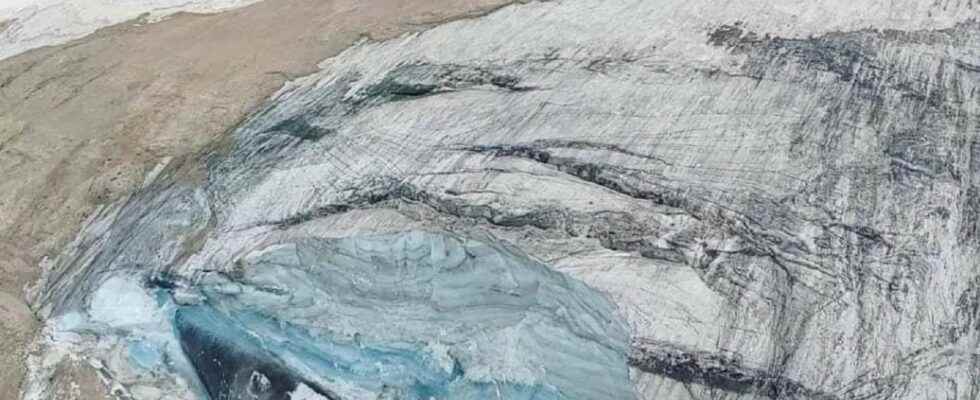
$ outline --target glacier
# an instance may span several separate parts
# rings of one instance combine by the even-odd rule
[[[976,137],[980,26],[975,21],[882,17],[872,8],[823,10],[818,2],[794,2],[794,11],[763,12],[768,2],[610,2],[584,0],[526,3],[388,41],[362,43],[322,63],[319,73],[296,79],[207,151],[161,163],[139,192],[98,210],[72,244],[50,263],[32,304],[49,325],[32,368],[31,392],[43,397],[46,376],[59,356],[87,359],[118,392],[139,399],[221,397],[224,392],[351,398],[497,397],[691,399],[965,399],[980,393],[976,351],[980,338],[980,279],[976,274],[980,220],[980,141]]]

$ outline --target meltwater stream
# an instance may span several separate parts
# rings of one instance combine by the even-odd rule
[[[104,336],[103,343],[126,343],[127,365],[150,375],[179,375],[200,398],[221,399],[604,399],[630,398],[626,357],[627,332],[615,318],[613,306],[596,291],[506,248],[444,234],[423,232],[405,233],[337,239],[299,239],[252,250],[231,272],[208,274],[194,283],[156,279],[149,283],[118,277],[110,278],[98,289],[81,320],[65,325],[66,330]]]

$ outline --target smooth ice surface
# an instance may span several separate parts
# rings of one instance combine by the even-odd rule
[[[315,392],[307,386],[301,384],[296,390],[290,393],[290,399],[293,400],[328,400],[328,399]]]
[[[145,369],[151,370],[160,365],[163,360],[163,356],[158,348],[151,343],[143,340],[133,342],[129,346],[129,353],[132,360],[135,364]]]
[[[89,312],[93,321],[99,322],[118,327],[151,323],[159,319],[157,305],[153,298],[140,286],[138,282],[120,277],[111,277],[93,295]]]

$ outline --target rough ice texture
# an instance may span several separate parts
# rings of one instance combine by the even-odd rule
[[[342,384],[376,396],[382,393],[408,399],[563,398],[589,399],[626,398],[630,393],[626,363],[627,335],[607,300],[587,286],[509,251],[441,235],[417,232],[384,236],[323,241],[311,239],[282,243],[245,255],[231,278],[209,277],[197,283],[206,298],[202,305],[178,309],[178,330],[189,324],[233,342],[244,336],[260,338],[264,348],[310,382],[341,399],[352,396],[335,388]],[[237,329],[248,334],[231,335]]]
[[[327,240],[309,238],[257,248],[244,255],[230,272],[205,275],[189,282],[172,275],[147,278],[142,282],[114,272],[96,289],[83,313],[64,314],[50,333],[60,345],[71,345],[78,353],[118,360],[109,366],[110,374],[127,387],[145,385],[166,388],[172,394],[213,398],[286,398],[289,393],[311,391],[326,399],[373,399],[386,396],[399,399],[598,399],[631,397],[627,362],[628,336],[611,303],[596,290],[510,250],[434,233],[408,232],[390,235]]]
[[[137,18],[144,15],[148,17],[147,21],[157,20],[178,12],[214,12],[247,5],[260,0],[47,0],[5,0],[0,6],[0,60],[31,49],[44,46],[61,44],[85,36],[100,28]]]
[[[980,279],[976,262],[980,219],[980,143],[977,128],[980,23],[951,20],[952,3],[876,9],[873,2],[798,2],[761,13],[762,2],[611,2],[579,0],[513,6],[477,20],[461,21],[397,40],[360,45],[322,64],[323,72],[293,82],[233,132],[231,149],[206,156],[209,179],[198,187],[177,183],[178,166],[166,169],[146,190],[103,211],[58,261],[38,295],[37,306],[52,318],[92,306],[91,293],[120,271],[153,280],[183,283],[176,300],[191,305],[215,275],[258,289],[260,280],[275,278],[263,293],[243,291],[222,315],[238,315],[237,309],[271,307],[261,300],[344,283],[309,275],[286,282],[273,265],[303,266],[304,251],[285,250],[301,243],[314,249],[324,240],[418,230],[442,230],[496,246],[511,246],[605,293],[617,307],[603,318],[623,318],[628,328],[632,397],[647,399],[970,399],[980,393],[977,346],[980,339]],[[426,336],[424,328],[441,324],[423,307],[383,313],[397,322],[381,330],[370,317],[336,324],[331,334]],[[351,306],[349,315],[392,308],[378,292],[334,290],[359,296],[310,302],[329,311]],[[506,369],[486,372],[515,379],[535,375]],[[349,275],[352,281],[383,283],[383,275]],[[292,379],[316,389],[315,372]],[[311,319],[303,324],[325,330],[333,321]],[[524,351],[544,367],[557,360]],[[287,311],[267,309],[263,313],[298,320]],[[258,329],[259,321],[237,321],[233,326]],[[907,17],[880,14],[881,9],[913,13]],[[554,298],[578,302],[575,290]],[[489,340],[503,350],[510,342]],[[95,346],[86,354],[104,358]]]

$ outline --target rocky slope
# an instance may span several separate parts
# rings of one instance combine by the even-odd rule
[[[31,300],[47,324],[26,395],[35,399],[49,394],[53,361],[68,353],[93,361],[119,394],[141,399],[249,393],[274,398],[306,392],[313,398],[457,398],[828,399],[971,399],[979,396],[980,282],[977,273],[980,151],[977,128],[980,23],[967,19],[973,4],[841,2],[715,4],[707,1],[615,3],[581,0],[525,4],[388,41],[360,44],[322,63],[318,73],[292,81],[237,127],[225,142],[200,155],[171,158],[152,171],[139,192],[101,208],[54,262]],[[215,346],[231,353],[220,369],[194,361]]]

